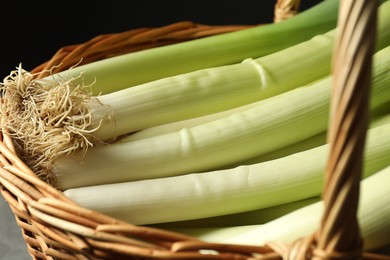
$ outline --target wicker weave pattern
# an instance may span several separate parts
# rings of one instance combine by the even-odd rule
[[[351,226],[341,222],[356,218],[356,206],[359,190],[358,184],[361,168],[360,163],[356,169],[352,167],[351,160],[361,160],[361,156],[367,122],[365,116],[362,120],[359,115],[367,113],[366,107],[370,73],[370,60],[374,36],[359,35],[352,31],[342,34],[347,36],[358,37],[356,41],[349,37],[340,37],[340,47],[347,41],[357,42],[356,50],[363,58],[358,60],[365,62],[356,64],[353,55],[352,63],[366,83],[364,88],[357,88],[357,80],[351,77],[354,73],[340,74],[335,84],[334,109],[335,117],[341,120],[333,121],[330,139],[335,147],[330,158],[327,176],[328,184],[324,190],[327,209],[336,209],[342,217],[345,209],[343,199],[352,200],[355,206],[348,211],[348,218],[338,220],[325,215],[318,233],[288,245],[274,241],[262,246],[253,246],[207,243],[190,236],[158,229],[133,225],[81,207],[65,197],[61,192],[41,181],[17,156],[10,137],[4,131],[0,136],[0,191],[12,210],[21,229],[29,252],[34,259],[207,259],[358,259],[362,257],[366,259],[390,259],[386,256],[362,253],[357,224]],[[55,54],[51,60],[32,71],[37,72],[49,69],[54,65],[63,64],[55,72],[66,69],[79,62],[82,56],[85,63],[129,52],[239,29],[248,28],[244,26],[211,27],[184,22],[161,28],[132,30],[121,34],[112,34],[99,36],[84,44],[64,47]],[[367,32],[374,33],[377,1],[367,0],[347,1],[352,4],[343,6],[345,20],[341,20],[341,25],[351,24],[356,26],[346,27],[355,29],[359,26],[363,26]],[[348,239],[334,240],[334,235],[339,232],[349,235],[352,239],[350,243]],[[333,177],[334,171],[339,166],[340,160],[349,162],[343,166],[340,175]],[[349,20],[351,9],[363,14],[356,20]],[[351,57],[338,56],[346,52],[340,51],[334,57],[341,63]],[[343,134],[337,131],[345,122],[350,130]],[[348,189],[345,193],[351,196],[346,198],[339,197],[340,189]],[[345,92],[337,91],[346,82],[351,82]],[[346,148],[353,147],[354,154],[349,154],[339,147]],[[344,70],[336,63],[334,72],[340,73]],[[350,104],[351,99],[354,106],[337,107],[338,104]],[[373,41],[366,44],[367,37]],[[351,123],[344,118],[352,118]],[[347,155],[347,160],[340,159]],[[347,178],[347,183],[341,182]]]
[[[0,170],[0,180],[5,189],[1,190],[2,195],[7,201],[16,217],[17,223],[23,230],[23,236],[27,244],[29,253],[36,259],[121,259],[125,257],[161,258],[168,259],[249,259],[253,253],[264,254],[264,259],[274,256],[278,259],[272,249],[267,246],[239,246],[235,245],[206,243],[192,237],[185,235],[153,228],[132,225],[81,207],[68,199],[60,192],[40,180],[15,154],[11,139],[4,133],[0,145],[1,161],[4,166]],[[220,254],[199,254],[200,249],[205,250],[209,249]]]

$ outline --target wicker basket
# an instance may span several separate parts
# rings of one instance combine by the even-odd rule
[[[341,192],[348,194],[348,205],[356,205],[358,201],[360,172],[367,117],[356,113],[357,107],[366,114],[367,99],[362,98],[360,103],[354,101],[351,106],[337,106],[345,102],[349,102],[359,95],[368,96],[369,84],[357,88],[351,71],[342,74],[341,66],[351,60],[350,53],[342,53],[337,47],[334,54],[334,75],[335,79],[334,88],[343,88],[340,82],[349,82],[347,90],[337,91],[333,98],[333,119],[329,126],[329,142],[332,148],[326,171],[326,183],[323,193],[325,208],[320,228],[312,236],[298,240],[289,246],[275,241],[265,245],[254,246],[208,243],[186,235],[153,228],[133,225],[81,207],[67,198],[60,192],[41,180],[16,156],[12,140],[4,131],[1,136],[0,149],[0,186],[2,195],[8,203],[16,218],[29,252],[33,259],[226,259],[357,259],[363,256],[368,259],[390,259],[384,255],[365,253],[361,253],[362,243],[356,217],[356,207],[343,207],[347,201],[337,195]],[[189,22],[182,22],[160,28],[132,30],[124,33],[99,36],[83,44],[63,47],[51,59],[31,72],[43,71],[61,63],[56,72],[66,69],[79,62],[81,57],[85,63],[129,52],[246,28],[248,26],[212,26],[200,25]],[[357,11],[353,1],[344,1],[340,14],[340,28],[354,28],[357,23],[371,33],[375,33],[376,0],[358,1],[363,4],[361,10],[368,12],[366,16],[347,16],[348,13]],[[360,38],[360,34],[344,33],[338,37],[338,48],[347,42],[356,44],[350,46],[355,52],[365,56],[370,61],[375,36]],[[290,17],[299,6],[299,0],[287,5],[282,1],[278,1],[275,10],[275,21],[279,20],[281,12]],[[370,78],[371,62],[353,64],[352,71]],[[214,254],[199,253],[201,249],[213,250]],[[341,119],[351,116],[353,123],[348,124]],[[355,151],[352,156],[344,151],[351,148]],[[330,209],[338,213],[334,215],[329,214]],[[340,128],[349,130],[341,133]],[[287,6],[295,8],[292,12]],[[337,150],[337,146],[345,149]],[[347,214],[350,218],[342,218]]]

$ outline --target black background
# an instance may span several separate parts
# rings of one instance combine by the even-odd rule
[[[176,1],[168,0],[144,1],[119,0],[97,1],[1,1],[0,6],[1,15],[0,28],[1,37],[0,58],[1,80],[21,62],[24,69],[30,70],[49,59],[60,47],[84,42],[100,34],[121,32],[130,29],[144,27],[158,27],[181,21],[189,21],[212,25],[249,24],[272,23],[274,7],[276,0],[255,0],[225,1],[219,0],[199,1]],[[320,2],[319,0],[302,0],[300,12]]]

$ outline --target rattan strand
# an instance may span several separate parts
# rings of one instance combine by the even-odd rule
[[[323,197],[325,208],[319,232],[318,248],[325,252],[349,252],[359,254],[354,258],[358,258],[363,246],[357,216],[357,212],[359,197],[359,187],[362,176],[362,162],[368,122],[370,88],[371,82],[372,58],[374,51],[378,1],[374,0],[367,1],[343,1],[340,5],[340,16],[338,36],[335,45],[333,68],[333,92],[331,106],[331,122],[329,128],[328,141],[330,145],[330,153],[325,175],[326,176]]]
[[[274,19],[274,23],[280,22],[289,18],[297,14],[299,10],[301,4],[301,0],[278,0],[275,6]]]

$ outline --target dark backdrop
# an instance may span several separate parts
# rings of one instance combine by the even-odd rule
[[[0,30],[1,36],[0,60],[1,80],[21,62],[24,69],[29,70],[49,59],[60,47],[84,42],[100,34],[120,32],[134,28],[164,26],[175,22],[188,20],[193,22],[214,25],[241,24],[255,24],[272,22],[274,6],[277,0],[247,0],[231,1],[227,0],[189,1],[157,0],[153,1],[139,0],[135,1],[129,0],[85,1],[8,1],[0,2],[1,13]],[[319,0],[302,0],[301,7],[302,11],[320,2]]]

